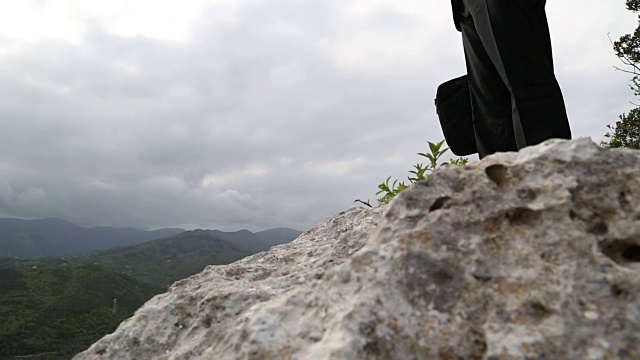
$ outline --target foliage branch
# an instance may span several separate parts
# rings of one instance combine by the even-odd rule
[[[429,153],[417,153],[430,161],[425,165],[422,163],[415,164],[410,172],[411,176],[407,177],[408,183],[395,179],[391,183],[391,176],[377,186],[379,190],[375,195],[383,195],[377,199],[379,203],[386,204],[390,202],[395,196],[404,190],[413,183],[426,180],[430,175],[438,166],[440,159],[449,149],[443,146],[446,141],[443,140],[437,143],[428,142],[429,148]],[[451,158],[449,163],[445,162],[440,165],[466,165],[468,162],[468,158],[459,158],[455,159]]]

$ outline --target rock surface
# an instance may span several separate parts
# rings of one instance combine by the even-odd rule
[[[112,334],[103,338],[74,359],[640,359],[640,151],[603,149],[586,139],[571,141],[552,140],[516,153],[499,153],[467,167],[452,166],[439,169],[429,179],[406,190],[386,209],[353,209],[333,216],[292,242],[225,266],[212,266],[197,275],[174,284],[169,291],[150,300]]]

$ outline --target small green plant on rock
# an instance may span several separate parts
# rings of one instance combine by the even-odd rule
[[[421,156],[426,157],[429,161],[426,166],[422,163],[415,164],[409,172],[412,175],[408,177],[409,184],[395,179],[391,182],[391,175],[385,181],[378,185],[379,191],[375,194],[383,196],[377,199],[379,203],[386,204],[390,202],[395,196],[404,190],[413,183],[426,180],[434,170],[438,167],[438,163],[440,159],[449,149],[443,146],[446,141],[443,140],[437,143],[428,142],[430,153],[417,153]],[[461,157],[456,159],[452,159],[447,163],[443,163],[440,165],[466,165],[468,162],[468,158]]]

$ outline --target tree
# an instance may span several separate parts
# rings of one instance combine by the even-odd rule
[[[608,142],[602,141],[601,145],[605,147],[614,148],[623,147],[640,149],[640,107],[636,107],[627,114],[622,114],[619,121],[616,122],[615,126],[607,125],[610,131],[605,134],[605,137],[610,139]],[[630,87],[634,91],[634,95],[640,97],[640,15],[639,18],[639,25],[633,33],[624,35],[617,41],[612,44],[616,55],[626,67],[625,69],[617,68],[615,69],[626,72],[634,75]],[[626,5],[627,9],[637,14],[640,13],[640,0],[627,0]]]
[[[616,122],[615,127],[608,125],[606,126],[612,131],[606,133],[604,136],[611,139],[607,142],[601,142],[602,146],[610,148],[618,148],[623,147],[627,148],[640,149],[640,108],[634,108],[627,114],[622,114],[619,121]]]

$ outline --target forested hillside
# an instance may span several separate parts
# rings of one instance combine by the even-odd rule
[[[208,231],[190,231],[171,237],[149,242],[135,246],[110,250],[73,260],[75,262],[100,265],[115,272],[125,274],[144,282],[166,288],[174,282],[200,272],[208,265],[228,264],[255,253],[214,236]]]
[[[206,230],[187,231],[177,235],[132,246],[122,247],[81,256],[64,258],[42,258],[29,260],[12,258],[0,258],[0,359],[10,359],[27,355],[35,359],[68,359],[103,336],[115,330],[118,324],[133,314],[135,310],[154,295],[163,292],[174,282],[200,272],[208,265],[228,264],[271,246],[293,240],[300,232],[289,229],[274,229],[255,234],[245,230],[231,233]],[[73,224],[57,221],[39,222],[48,225],[60,225],[59,229],[73,229]]]
[[[5,260],[0,268],[0,359],[10,359],[20,355],[42,354],[37,359],[68,359],[101,337],[115,330],[119,323],[133,314],[136,309],[153,296],[165,290],[164,288],[143,283],[124,275],[114,273],[99,266],[91,265],[74,266],[61,260],[38,262],[40,261],[13,262]]]

